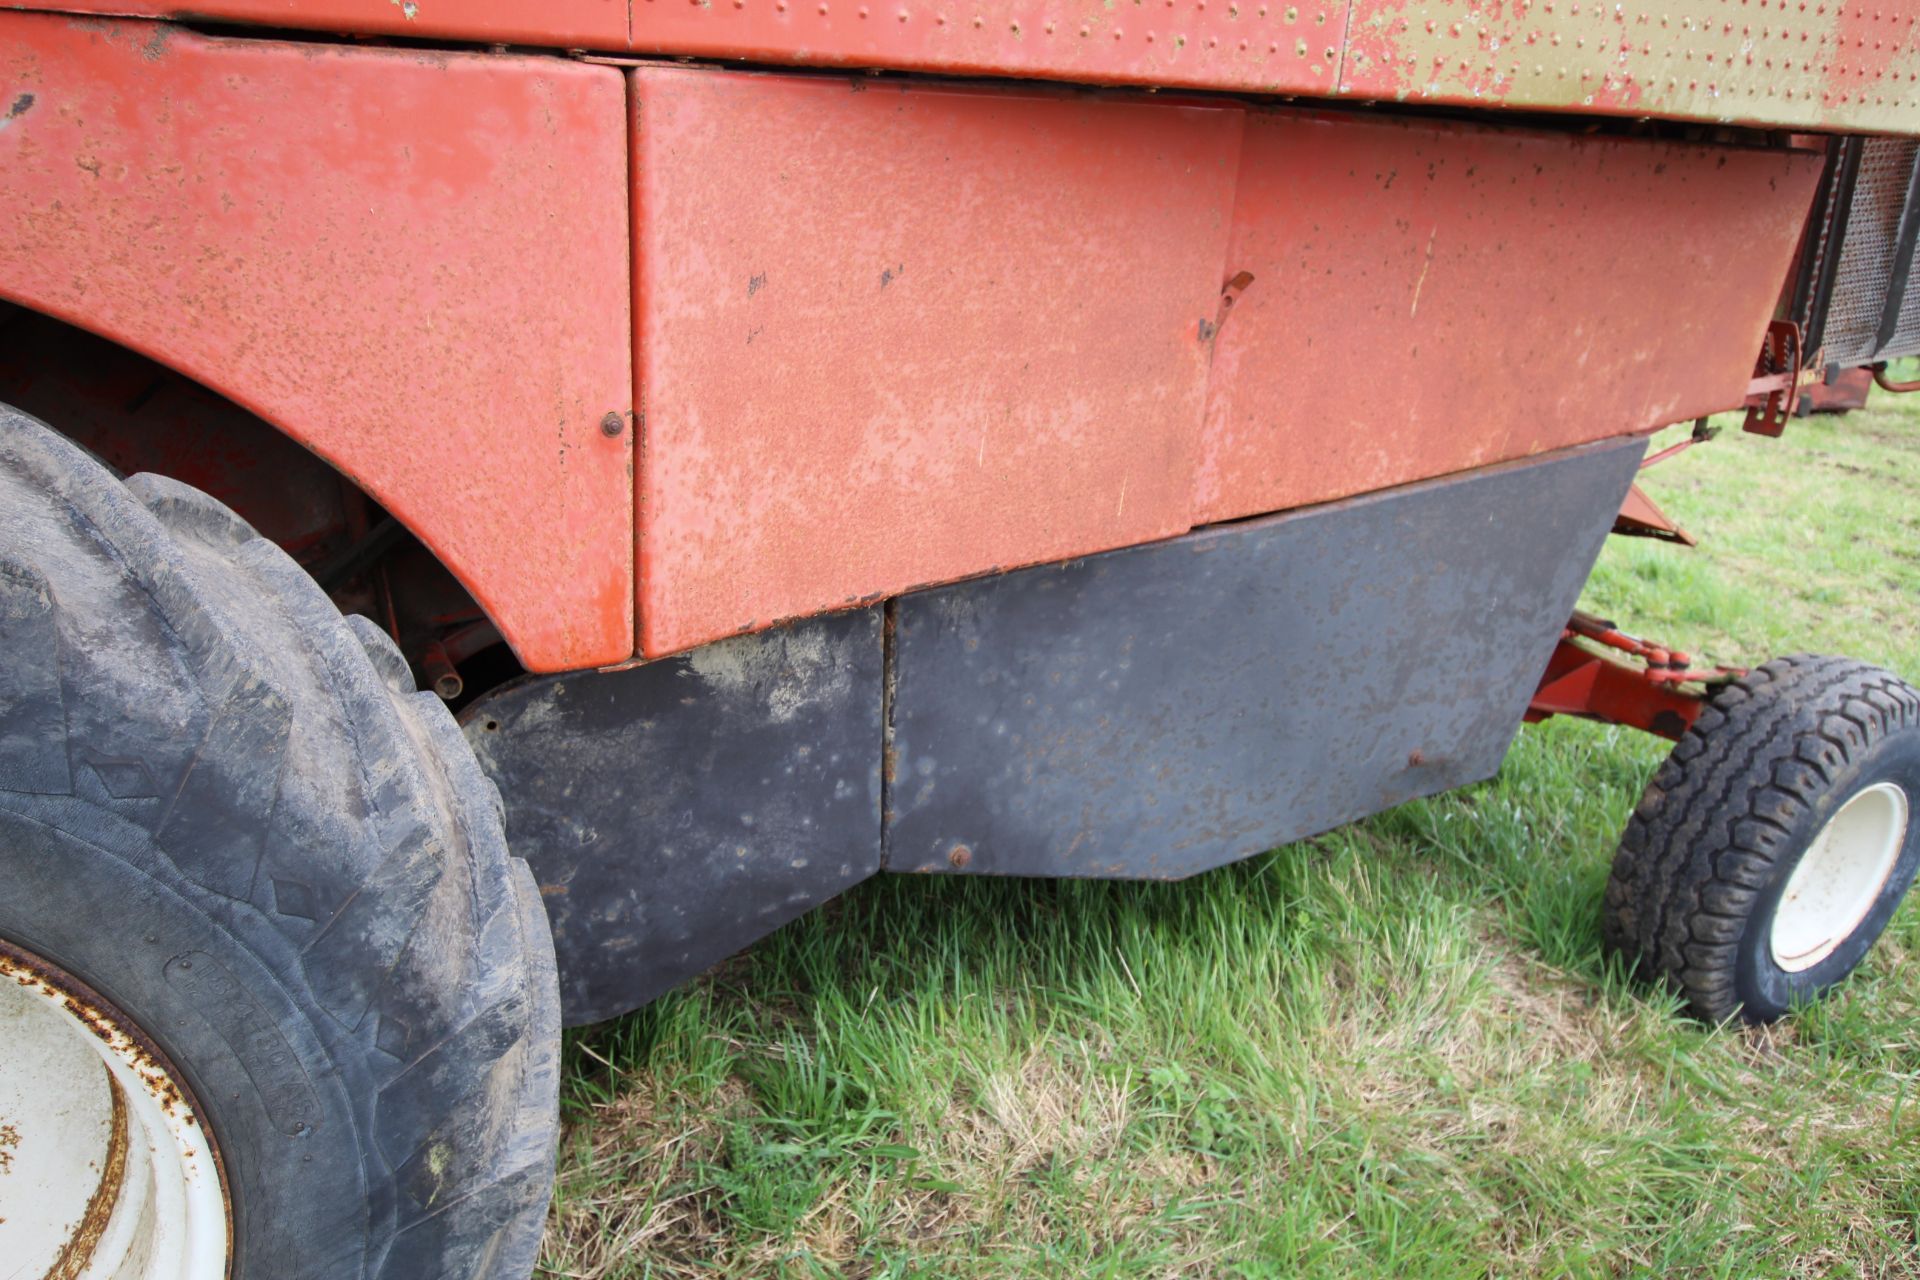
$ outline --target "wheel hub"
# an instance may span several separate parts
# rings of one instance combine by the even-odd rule
[[[223,1280],[231,1249],[229,1205],[211,1135],[179,1076],[146,1036],[119,1010],[69,974],[31,953],[0,940],[0,1204],[0,1255],[12,1276],[42,1280]]]
[[[1900,858],[1910,819],[1910,803],[1903,788],[1884,781],[1857,792],[1823,826],[1792,873],[1773,917],[1770,942],[1773,960],[1784,972],[1795,973],[1810,969],[1831,955],[1868,915]]]

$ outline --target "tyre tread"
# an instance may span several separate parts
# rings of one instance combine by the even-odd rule
[[[1700,715],[1655,773],[1623,834],[1603,897],[1602,941],[1643,976],[1664,980],[1679,991],[1694,1014],[1712,1022],[1753,1014],[1740,1007],[1733,978],[1737,946],[1755,903],[1789,849],[1793,824],[1853,761],[1892,730],[1920,723],[1920,694],[1885,670],[1845,658],[1802,654],[1774,660],[1715,690]]]
[[[255,908],[298,945],[312,1007],[379,1050],[387,1066],[374,1113],[398,1132],[433,1135],[448,1150],[427,1201],[410,1194],[405,1175],[418,1146],[371,1140],[394,1187],[368,1274],[398,1280],[428,1273],[519,1280],[531,1269],[551,1185],[557,1102],[558,996],[551,945],[525,865],[507,852],[499,802],[439,698],[417,692],[399,649],[365,618],[344,618],[300,566],[216,499],[169,478],[140,474],[123,482],[41,423],[0,405],[0,503],[58,503],[68,536],[27,545],[24,563],[0,565],[0,631],[38,597],[66,610],[55,569],[62,556],[105,557],[150,605],[143,645],[127,651],[165,680],[171,651],[206,710],[200,732],[187,734],[169,760],[144,761],[162,792],[152,833],[185,878],[242,909]],[[347,748],[325,785],[344,789],[337,805],[312,804],[327,789],[297,773],[312,766],[301,735],[337,735]],[[303,846],[344,850],[328,868],[301,859]],[[0,791],[46,785],[0,768]],[[428,1074],[465,1087],[418,1088]],[[69,741],[65,754],[77,760],[88,744]],[[430,1218],[449,1229],[417,1231]]]

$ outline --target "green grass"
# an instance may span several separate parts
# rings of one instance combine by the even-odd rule
[[[637,1014],[569,1037],[563,1102],[567,1127],[543,1274],[566,1276],[1164,1277],[1728,1276],[1920,1276],[1920,908],[1908,906],[1857,977],[1825,1004],[1769,1031],[1701,1027],[1680,1016],[1671,997],[1626,983],[1601,955],[1596,912],[1616,837],[1663,745],[1596,724],[1555,722],[1523,732],[1498,778],[1177,885],[880,878],[778,933],[738,959]],[[1705,543],[1698,551],[1612,538],[1585,601],[1627,627],[1736,664],[1799,650],[1852,653],[1920,681],[1920,408],[1879,396],[1868,412],[1793,423],[1783,442],[1727,433],[1648,474],[1648,490]]]

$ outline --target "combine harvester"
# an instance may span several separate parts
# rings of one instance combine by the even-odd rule
[[[552,1180],[559,1028],[626,1012],[874,873],[1180,878],[1494,773],[1522,721],[1567,714],[1634,726],[1676,743],[1627,827],[1604,906],[1607,941],[1710,1018],[1774,1019],[1846,977],[1884,928],[1920,862],[1920,695],[1889,672],[1825,656],[1714,670],[1574,609],[1608,531],[1682,537],[1633,484],[1651,431],[1744,406],[1748,431],[1779,435],[1805,385],[1919,350],[1920,3],[1901,0],[18,0],[0,14],[0,485],[0,970],[0,1255],[8,1275],[169,1279],[528,1277]]]

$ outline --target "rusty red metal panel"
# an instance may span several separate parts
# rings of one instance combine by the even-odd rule
[[[625,43],[628,32],[628,0],[187,0],[48,0],[48,6],[69,12],[109,15],[134,15],[253,24],[277,28],[617,50]]]
[[[1005,0],[969,5],[921,0],[768,0],[633,0],[632,48],[643,53],[701,55],[792,63],[897,67],[952,73],[1049,77],[1086,82],[1225,87],[1261,92],[1332,94],[1348,15],[1346,0],[1174,0],[1117,4],[1109,0]]]
[[[1491,110],[1515,109],[1902,134],[1920,133],[1920,10],[1910,1],[1782,0],[1308,0],[938,0],[46,0],[64,10],[214,20],[329,32],[485,41],[804,66],[836,66],[1381,100],[1417,100]]]
[[[1548,110],[1804,128],[1906,133],[1920,132],[1920,6],[1905,2],[1766,0],[1203,0],[992,0],[968,5],[929,0],[632,0],[631,45],[638,52],[816,65],[846,65],[1314,96],[1426,101],[1488,109]]]
[[[466,0],[50,0],[70,10],[216,19],[311,30],[465,39],[816,66],[873,66],[956,74],[1041,77],[1082,82],[1228,87],[1257,92],[1332,94],[1336,84],[1349,0],[1186,0],[1115,5],[1108,0],[990,0],[969,6],[917,0]]]
[[[1196,524],[1284,509],[1675,422],[1740,405],[1822,166],[1817,155],[1276,111],[1248,116],[1227,275],[1252,274],[1218,334],[1196,486]]]
[[[603,435],[602,418],[631,406],[623,88],[619,72],[552,59],[390,51],[212,39],[167,27],[0,13],[0,96],[10,105],[0,142],[0,294],[121,342],[199,379],[277,425],[346,472],[432,547],[493,617],[529,668],[554,670],[618,661],[632,653],[631,432]]]
[[[901,86],[837,79],[643,67],[634,73],[637,355],[644,421],[640,461],[638,586],[642,649],[648,655],[941,581],[1138,542],[1186,530],[1208,351],[1201,327],[1216,311],[1242,118],[1237,110],[1053,94]]]

